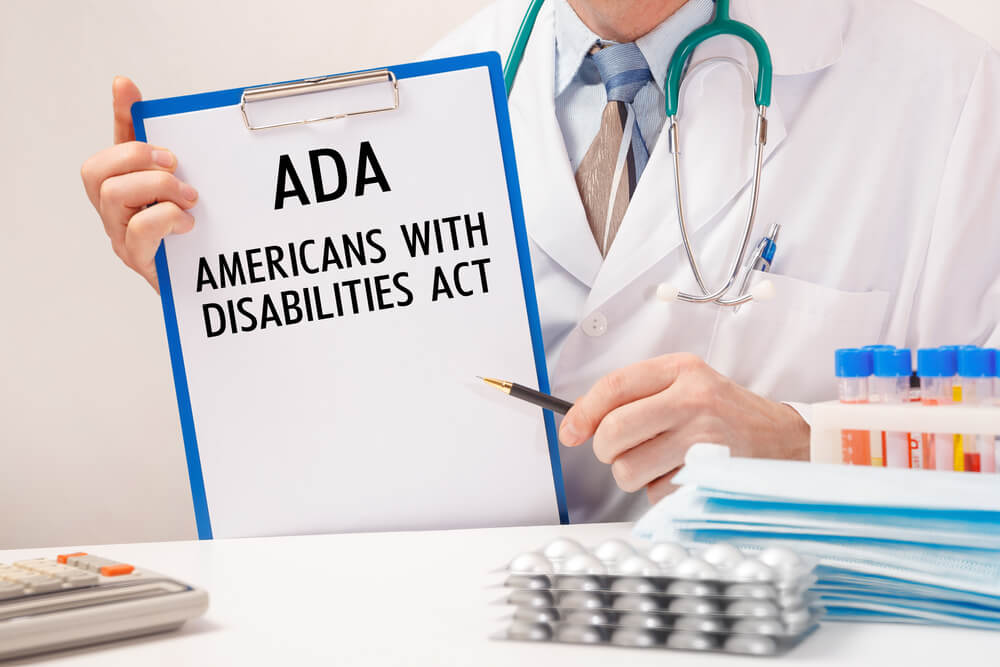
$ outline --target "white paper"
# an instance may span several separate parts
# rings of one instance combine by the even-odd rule
[[[476,375],[495,376],[535,386],[537,378],[488,68],[475,68],[399,80],[399,110],[298,126],[248,132],[238,105],[145,119],[148,142],[169,147],[179,158],[178,176],[199,189],[193,232],[166,240],[167,257],[212,528],[215,537],[367,530],[451,528],[558,522],[559,516],[542,411],[481,384]],[[201,304],[281,292],[407,270],[413,305],[281,327],[207,337]],[[199,258],[240,250],[368,230],[379,226],[387,258],[382,263],[196,293]],[[398,226],[480,211],[485,215],[488,245],[410,259]],[[337,200],[315,203],[308,150],[329,147],[342,153],[348,176],[347,192]],[[477,284],[474,296],[431,301],[433,266],[441,265],[450,279],[458,262],[487,258],[488,293],[482,293],[480,276],[466,268],[466,289]],[[288,118],[315,116],[323,97],[337,97],[337,109],[361,107],[372,93],[364,87],[284,99],[281,111]],[[312,204],[303,207],[294,196],[275,211],[279,155],[289,155]],[[391,189],[368,185],[363,196],[354,196],[359,145],[369,141]],[[275,102],[268,102],[267,120],[277,116]]]

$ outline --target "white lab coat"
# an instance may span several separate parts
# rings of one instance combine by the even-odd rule
[[[801,403],[835,398],[834,348],[882,343],[919,347],[953,343],[1000,344],[1000,53],[924,7],[900,0],[733,0],[732,16],[755,27],[770,44],[775,76],[759,210],[751,245],[776,221],[783,226],[770,279],[777,289],[773,300],[743,307],[738,313],[712,305],[659,302],[653,292],[662,280],[690,291],[696,288],[680,239],[675,212],[671,161],[665,137],[658,140],[609,254],[603,263],[589,230],[554,111],[554,58],[553,1],[542,8],[510,98],[510,113],[552,393],[573,400],[604,374],[637,361],[678,350],[694,353],[735,381],[773,400]],[[683,87],[680,116],[686,213],[696,249],[711,285],[723,280],[746,217],[753,148],[752,86],[733,65],[708,65],[693,72]],[[618,490],[609,471],[587,446],[560,450],[572,522],[631,518],[648,506],[644,492],[629,496]],[[432,50],[431,57],[496,49],[505,60],[528,0],[504,0],[480,13]],[[693,63],[718,54],[735,57],[756,73],[755,55],[742,41],[720,36],[696,49]]]

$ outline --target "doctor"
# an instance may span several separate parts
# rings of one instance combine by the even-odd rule
[[[1000,344],[1000,85],[1000,57],[988,44],[906,0],[732,0],[732,17],[756,28],[770,45],[775,74],[759,209],[752,244],[775,222],[783,225],[771,274],[775,297],[739,308],[656,300],[656,286],[663,281],[690,292],[696,288],[676,223],[670,153],[662,129],[664,76],[670,56],[681,39],[713,16],[712,0],[548,0],[541,10],[510,98],[510,110],[548,364],[555,395],[582,396],[560,425],[564,474],[572,521],[628,519],[665,494],[688,446],[700,440],[727,443],[742,455],[804,459],[808,449],[807,402],[833,398],[833,349],[882,342],[914,347],[951,343]],[[709,285],[721,282],[738,242],[748,204],[754,127],[752,85],[739,66],[757,72],[753,52],[740,40],[720,36],[696,48],[680,104],[686,213],[694,247]],[[134,142],[128,110],[140,93],[132,82],[119,76],[113,85],[115,143],[83,164],[82,180],[119,258],[156,287],[153,256],[162,237],[191,230],[197,190],[174,176],[178,159],[167,149]],[[528,1],[500,0],[434,47],[429,58],[494,49],[506,57]],[[625,167],[614,182],[616,158],[623,138],[629,143]],[[696,68],[693,64],[718,56],[734,59]],[[635,131],[624,137],[629,115]]]

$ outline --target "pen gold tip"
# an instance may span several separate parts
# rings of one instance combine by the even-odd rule
[[[512,383],[492,378],[488,378],[477,376],[486,383],[508,394],[511,392]]]

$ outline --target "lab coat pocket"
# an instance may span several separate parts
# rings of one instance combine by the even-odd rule
[[[738,383],[774,400],[810,402],[835,398],[834,353],[836,349],[879,343],[890,294],[884,291],[848,292],[778,274],[754,272],[751,284],[770,279],[774,287],[774,295],[769,301],[751,302],[735,312],[730,308],[720,308],[717,316],[715,332],[707,357],[709,364]]]

